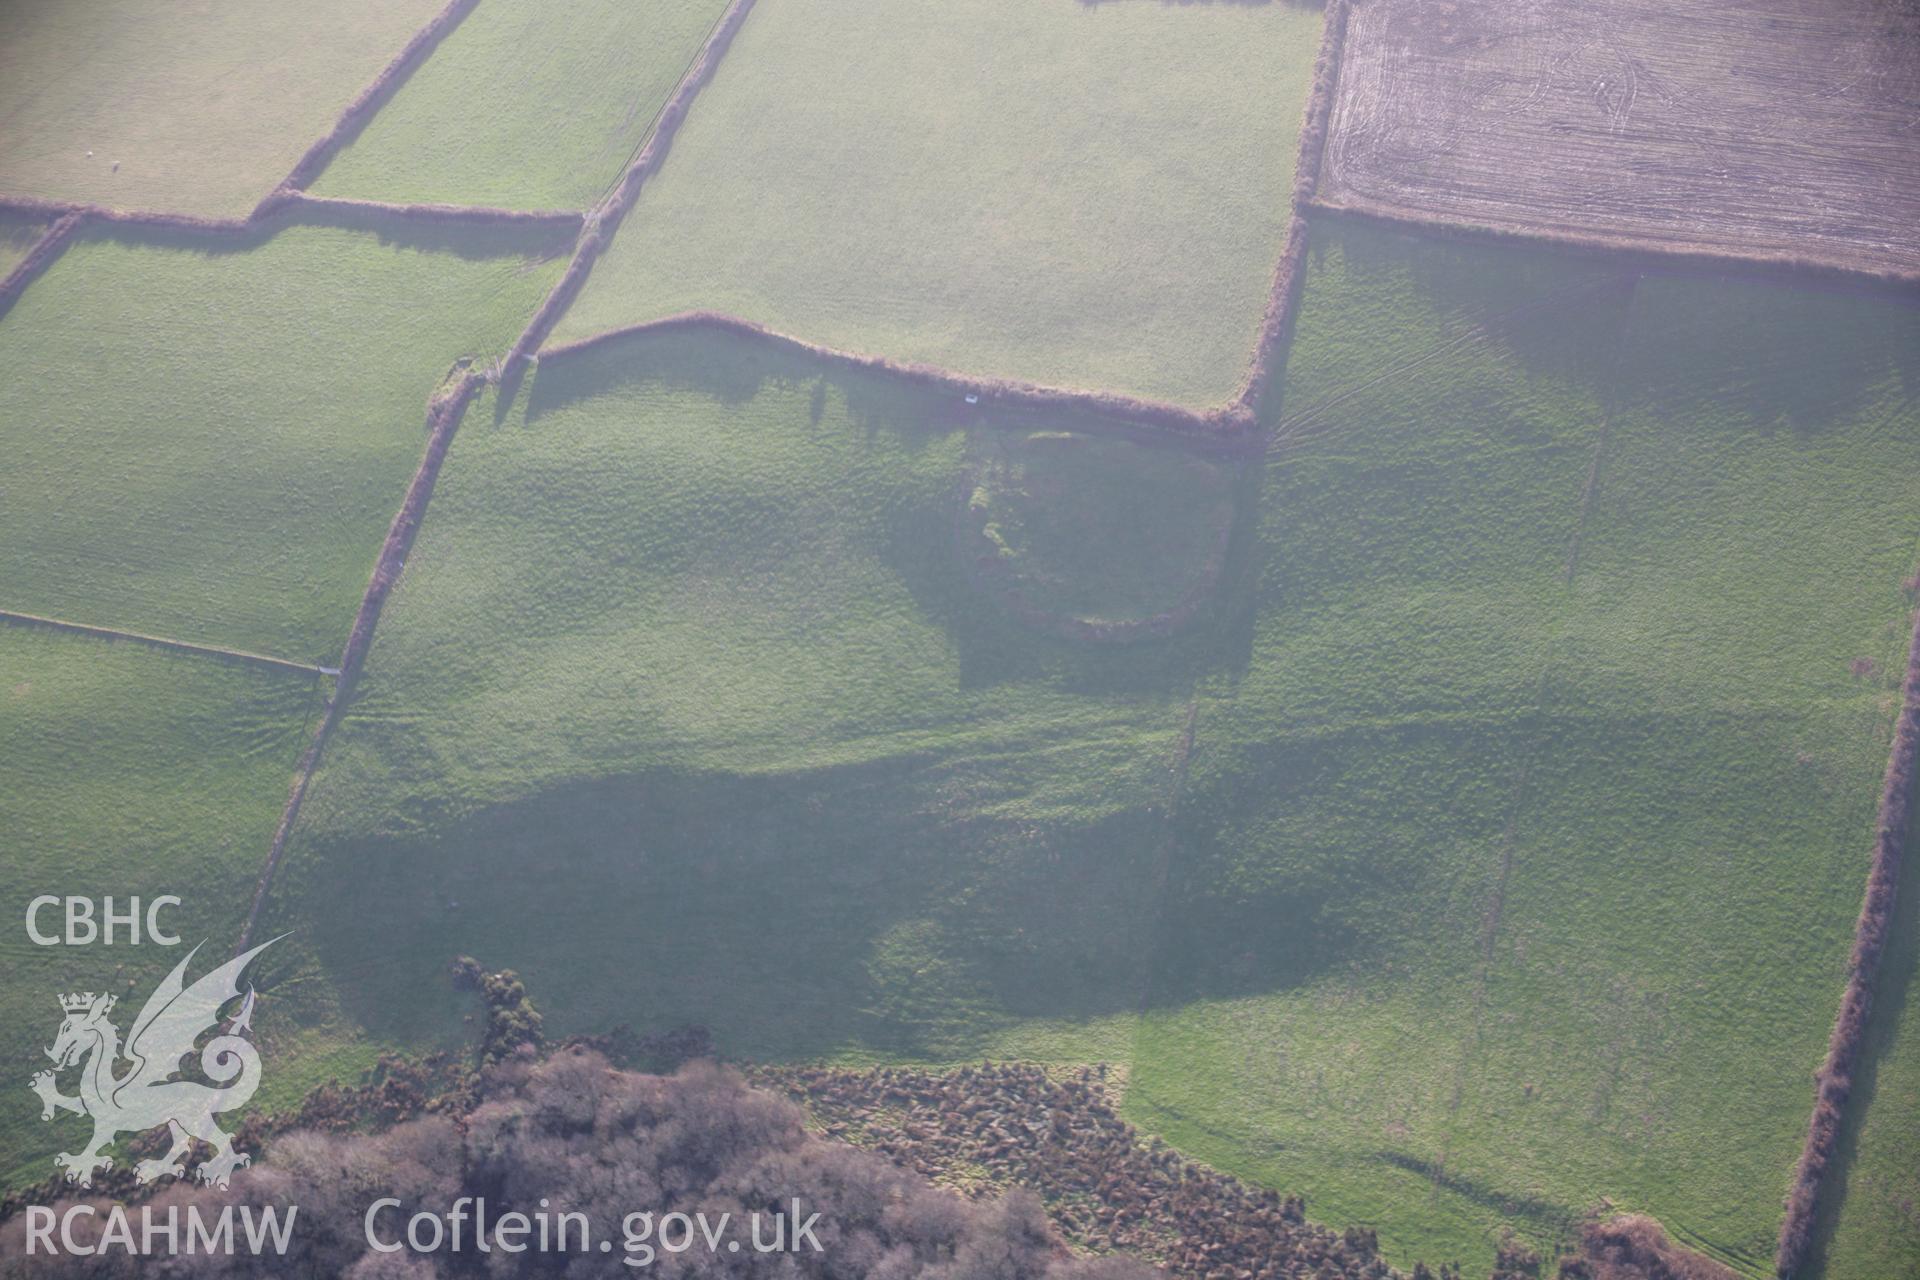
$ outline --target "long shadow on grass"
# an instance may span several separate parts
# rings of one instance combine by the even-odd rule
[[[1226,566],[1206,606],[1173,637],[1122,644],[1079,642],[1046,636],[1013,618],[967,580],[957,522],[971,479],[957,472],[949,504],[889,512],[889,563],[925,615],[946,629],[956,644],[964,689],[1046,677],[1059,688],[1090,695],[1164,693],[1185,697],[1195,680],[1210,672],[1242,673],[1250,659],[1253,630],[1252,561],[1258,472],[1250,465],[1220,462],[1230,473],[1235,509]],[[837,398],[869,444],[913,454],[957,432],[1078,431],[1110,435],[1117,425],[1085,414],[989,410],[881,373],[851,370],[811,356],[726,333],[670,330],[620,339],[541,365],[525,395],[524,424],[537,430],[545,416],[584,399],[650,389],[700,394],[726,405],[745,405],[770,386],[809,387],[809,427],[819,427],[829,398]],[[1175,443],[1143,445],[1183,462],[1193,455]]]
[[[401,218],[344,206],[304,204],[265,217],[244,229],[149,225],[134,223],[92,223],[83,230],[85,236],[137,247],[156,247],[216,256],[254,251],[292,226],[313,226],[335,228],[375,235],[383,245],[427,253],[443,253],[471,260],[506,258],[552,259],[569,253],[573,238],[549,228],[510,222],[464,222]]]
[[[1485,323],[1507,357],[1529,376],[1602,389],[1622,411],[1650,404],[1677,421],[1702,410],[1733,411],[1754,423],[1778,424],[1804,436],[1853,422],[1884,378],[1893,378],[1909,401],[1920,394],[1920,301],[1910,293],[1861,286],[1807,287],[1675,269],[1657,271],[1636,263],[1624,269],[1606,255],[1467,243],[1412,231],[1335,221],[1315,225],[1309,247],[1312,290],[1386,299],[1407,288],[1437,315],[1453,317],[1458,326]],[[1616,365],[1618,308],[1636,274],[1646,277],[1630,317],[1623,358]],[[1536,312],[1525,305],[1565,293],[1567,302]],[[1338,252],[1339,276],[1334,278],[1329,256]]]
[[[1079,1020],[1129,1009],[1147,952],[1139,943],[1156,908],[1146,870],[1163,832],[1163,814],[1149,803],[1081,823],[1040,824],[985,816],[995,799],[1022,784],[983,765],[914,759],[772,778],[646,776],[575,785],[481,814],[433,839],[366,840],[301,851],[302,882],[281,897],[283,915],[299,921],[349,1016],[380,1038],[407,1041],[458,1031],[442,974],[457,953],[521,971],[557,1030],[651,1029],[693,1023],[711,1026],[724,1052],[762,1057],[821,1055],[850,1046],[938,1058],[967,1057],[978,1035],[1014,1018]]]

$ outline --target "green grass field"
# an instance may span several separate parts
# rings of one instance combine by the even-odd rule
[[[1314,1221],[1374,1226],[1390,1260],[1488,1267],[1508,1232],[1551,1252],[1595,1210],[1651,1213],[1681,1242],[1763,1280],[1836,1007],[1869,858],[1920,561],[1920,309],[1882,295],[1648,270],[1638,260],[1421,238],[1316,214],[1298,316],[1260,457],[1204,457],[1085,414],[1006,412],[727,332],[680,327],[543,360],[472,402],[288,845],[259,934],[294,933],[261,961],[264,1111],[395,1051],[471,1044],[476,1007],[446,979],[454,955],[520,971],[554,1035],[703,1024],[732,1058],[947,1064],[993,1056],[1124,1066],[1126,1117],[1192,1158],[1307,1199]],[[762,0],[552,335],[555,345],[690,309],[724,310],[814,343],[993,376],[1216,406],[1245,373],[1288,221],[1297,133],[1322,28],[1314,5],[965,0],[905,10],[878,0]],[[240,236],[88,229],[0,316],[0,608],[330,666],[422,449],[427,398],[453,374],[492,367],[562,272],[568,238],[309,209]],[[0,911],[42,894],[180,895],[179,932],[222,952],[238,932],[327,678],[0,623]],[[226,3],[159,12],[107,1],[0,11],[0,192],[229,216],[250,210],[438,2],[255,11]],[[482,0],[317,180],[320,195],[535,208],[589,208],[629,163],[724,0],[551,7]],[[1920,869],[1911,867],[1814,1253],[1823,1280],[1920,1280]],[[0,1057],[37,1066],[68,988],[143,994],[179,952],[38,947],[1,934]],[[40,1179],[73,1137],[21,1086],[0,1103],[0,1188]],[[0,275],[32,248],[42,221],[0,216]]]
[[[332,0],[295,6],[258,6],[235,1],[158,8],[131,0],[102,0],[84,5],[9,5],[0,10],[0,194],[229,217],[243,216],[280,181],[308,148],[439,7],[439,0]]]
[[[1229,399],[1247,366],[1287,222],[1296,136],[1319,39],[1320,13],[1304,7],[1038,4],[969,0],[905,12],[882,0],[783,0],[754,11],[554,336],[556,343],[693,308],[724,310],[825,345],[1043,383],[1109,389],[1204,406]]]
[[[0,902],[10,926],[0,937],[0,962],[9,978],[0,994],[0,1051],[16,1069],[0,1099],[0,1169],[9,1188],[52,1175],[52,1155],[85,1139],[85,1122],[69,1116],[43,1124],[38,1100],[25,1086],[62,1019],[55,996],[72,990],[113,991],[125,1002],[115,1017],[123,1032],[154,983],[197,942],[208,940],[203,956],[226,955],[238,933],[298,757],[324,701],[329,681],[116,642],[0,625],[0,814]],[[159,918],[183,940],[180,948],[126,945],[124,932],[114,947],[40,947],[29,941],[23,925],[29,900],[43,894],[115,897],[117,905],[170,893],[184,900]],[[41,931],[60,932],[58,908],[41,913]]]
[[[1183,712],[1197,678],[1221,660],[1212,631],[1148,649],[1079,648],[1025,629],[972,584],[958,535],[972,449],[999,426],[954,421],[953,405],[868,375],[844,375],[731,338],[680,335],[623,342],[571,362],[546,364],[502,419],[481,401],[456,439],[408,570],[382,621],[358,698],[328,750],[285,864],[273,918],[313,922],[298,1017],[414,1044],[460,1033],[465,1006],[443,983],[447,959],[462,950],[523,971],[559,1028],[710,1024],[732,1051],[766,1057],[903,1055],[946,1059],[1006,1044],[1068,1060],[1116,1056],[1139,996]],[[1185,456],[1144,449],[1138,467],[1186,468]]]
[[[467,16],[312,186],[316,194],[405,202],[431,202],[533,209],[586,209],[606,193],[646,137],[653,121],[723,9],[726,0],[650,0],[646,3],[601,2],[558,9],[529,0],[487,0]]]
[[[258,242],[83,237],[30,286],[0,325],[0,378],[9,388],[0,423],[8,463],[0,485],[0,607],[330,665],[339,652],[381,540],[422,452],[426,398],[457,357],[491,358],[505,348],[560,268],[558,261],[529,257],[526,243],[473,234],[402,241],[335,227],[289,226]]]
[[[1217,943],[1171,946],[1155,1012],[1142,1026],[1127,1107],[1134,1120],[1204,1159],[1263,1181],[1306,1189],[1315,1218],[1374,1222],[1393,1256],[1486,1262],[1502,1228],[1551,1244],[1575,1216],[1606,1204],[1652,1212],[1685,1242],[1763,1275],[1844,970],[1895,706],[1907,600],[1900,591],[1920,538],[1904,497],[1913,482],[1912,315],[1859,299],[1659,277],[1579,295],[1492,327],[1469,322],[1561,292],[1594,266],[1498,256],[1366,233],[1320,232],[1290,368],[1286,431],[1263,480],[1258,615],[1246,674],[1229,696],[1203,702],[1181,836],[1189,850],[1175,936]]]
[[[280,959],[284,1018],[329,1029],[312,1050],[450,1042],[468,1010],[442,980],[457,951],[523,970],[562,1031],[701,1022],[746,1057],[955,1060],[986,1053],[1131,1061],[1130,1117],[1202,1160],[1307,1195],[1317,1220],[1374,1224],[1394,1256],[1486,1264],[1505,1229],[1550,1246],[1604,1203],[1652,1212],[1683,1240],[1761,1275],[1841,982],[1889,737],[1919,520],[1899,515],[1911,478],[1910,315],[1864,298],[1622,274],[1601,264],[1323,229],[1315,251],[1274,448],[1258,474],[1229,468],[1233,536],[1211,604],[1172,642],[1118,647],[1054,640],[1011,620],[963,562],[982,459],[1094,423],[974,423],[927,394],[711,334],[629,339],[541,369],[514,404],[473,409],[292,845],[273,919],[312,922],[311,939]],[[1088,519],[1086,545],[1043,540],[1048,573],[1094,584],[1116,575],[1113,543]],[[1110,470],[1107,446],[1050,455],[1042,490],[1070,494],[1073,463]],[[1172,539],[1132,585],[1179,574],[1192,548]],[[1189,705],[1197,730],[1185,784],[1180,739]],[[1164,493],[1194,464],[1167,453]]]

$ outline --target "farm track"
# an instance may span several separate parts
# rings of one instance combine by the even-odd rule
[[[313,676],[328,676],[338,674],[335,670],[321,666],[249,651],[205,644],[9,610],[0,609],[0,623],[51,630],[110,640],[126,641],[164,650],[209,657]]]
[[[1195,743],[1200,699],[1197,694],[1189,699],[1170,765],[1170,780],[1163,818],[1164,830],[1152,872],[1153,887],[1152,900],[1160,905],[1160,922],[1156,937],[1145,940],[1148,956],[1156,956],[1167,948],[1177,845],[1177,820],[1188,782],[1190,762]],[[1153,976],[1159,966],[1150,964],[1142,966],[1135,1012],[1143,1015],[1149,1011],[1154,995]]]

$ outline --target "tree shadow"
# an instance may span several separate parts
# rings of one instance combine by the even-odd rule
[[[547,261],[570,253],[574,236],[549,225],[513,221],[415,218],[347,205],[299,204],[283,208],[242,226],[186,223],[90,222],[82,228],[80,236],[137,247],[163,248],[218,257],[255,250],[293,226],[313,226],[340,229],[373,236],[384,246],[427,253],[442,253],[470,260],[513,258]]]

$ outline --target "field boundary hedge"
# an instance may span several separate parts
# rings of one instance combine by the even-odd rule
[[[1299,138],[1288,228],[1249,361],[1238,390],[1224,405],[1199,410],[1100,390],[1052,387],[1016,380],[970,375],[943,367],[839,350],[778,332],[744,318],[708,310],[695,310],[617,328],[537,352],[540,359],[563,357],[609,340],[674,327],[709,326],[775,342],[823,359],[881,371],[919,383],[1026,408],[1081,411],[1100,416],[1136,417],[1156,427],[1203,438],[1254,437],[1258,411],[1270,387],[1292,326],[1308,235],[1305,213],[1318,181],[1347,22],[1348,0],[1327,0],[1321,41]],[[656,130],[607,200],[588,217],[588,229],[572,262],[507,360],[509,377],[521,370],[581,288],[594,262],[652,172],[660,165],[692,97],[709,76],[754,0],[735,0],[661,114]]]
[[[268,667],[279,670],[319,676],[334,674],[331,670],[317,665],[255,652],[205,644],[11,610],[0,609],[0,624],[57,631],[108,640],[126,641],[150,647]]]
[[[351,696],[381,612],[402,571],[450,444],[472,398],[491,380],[479,372],[469,372],[428,401],[426,447],[384,541],[343,649],[333,692],[298,763],[287,800],[260,873],[235,952],[247,949],[320,757]],[[656,120],[652,135],[608,201],[580,216],[580,236],[566,274],[544,300],[503,361],[502,397],[510,396],[516,364],[537,342],[571,294],[565,292],[570,277],[581,276],[600,247],[602,220],[617,214],[664,152],[692,96],[704,84],[753,1],[734,0]],[[282,207],[372,210],[418,220],[481,219],[504,222],[537,221],[574,215],[533,214],[452,206],[389,206],[376,203],[310,197],[293,185],[303,171],[300,165],[250,216],[255,221]],[[345,113],[329,138],[339,134],[353,112],[369,110],[380,86],[478,0],[451,0]],[[303,162],[320,153],[318,142]]]
[[[975,395],[986,406],[1048,411],[1067,410],[1126,420],[1128,426],[1153,428],[1229,448],[1251,444],[1244,417],[1230,408],[1197,410],[1117,393],[1060,389],[1020,381],[969,375],[939,367],[828,347],[789,335],[743,318],[717,311],[695,310],[610,330],[542,351],[541,362],[563,361],[600,346],[635,337],[685,330],[715,330],[800,353],[820,361],[866,372],[874,372],[960,397]]]
[[[348,198],[316,196],[303,191],[284,192],[279,207],[390,218],[394,220],[444,224],[488,225],[521,225],[577,235],[584,225],[586,213],[575,210],[522,211],[493,206],[455,205],[436,203],[398,203]]]
[[[1830,1037],[1827,1056],[1815,1074],[1815,1100],[1803,1148],[1792,1175],[1775,1259],[1777,1275],[1790,1278],[1804,1262],[1813,1236],[1818,1196],[1837,1150],[1854,1072],[1864,1045],[1879,960],[1891,931],[1902,858],[1910,826],[1916,771],[1920,769],[1920,610],[1916,610],[1899,715],[1879,806],[1875,846],[1849,962],[1849,977]]]
[[[1308,210],[1427,234],[1492,244],[1525,245],[1603,254],[1614,258],[1641,262],[1656,270],[1678,266],[1713,272],[1759,273],[1803,284],[1809,279],[1854,286],[1875,285],[1909,289],[1920,287],[1920,271],[1860,266],[1828,255],[1740,252],[1679,241],[1671,242],[1614,234],[1565,231],[1553,228],[1503,225],[1462,218],[1442,218],[1357,199],[1332,200],[1315,194],[1309,198]]]
[[[305,190],[341,146],[352,139],[437,45],[480,0],[448,0],[339,114],[329,131],[311,144],[289,173],[261,198],[245,217],[220,218],[161,210],[119,209],[97,203],[50,200],[36,197],[0,195],[0,210],[59,218],[77,215],[81,221],[119,226],[239,237],[261,231],[272,217],[291,210],[364,217],[377,226],[379,220],[453,225],[508,224],[550,228],[576,235],[588,216],[584,212],[567,210],[524,211],[485,205],[413,204],[309,195]],[[14,283],[12,274],[0,286],[0,310],[12,299],[6,288]]]
[[[1332,112],[1347,27],[1349,0],[1327,0],[1323,15],[1322,37],[1298,142],[1289,226],[1255,342],[1254,352],[1232,406],[1251,418],[1258,414],[1272,386],[1276,368],[1283,362],[1295,317],[1310,230],[1306,214],[1316,194]]]
[[[610,194],[586,216],[584,229],[570,263],[509,352],[504,365],[507,378],[516,378],[584,283],[593,264],[646,181],[662,163],[694,97],[709,79],[753,6],[755,0],[732,0],[655,120],[652,133]]]
[[[83,220],[79,212],[68,211],[55,218],[35,243],[0,283],[0,316],[4,316],[21,293],[62,251]]]
[[[339,147],[355,138],[378,109],[448,33],[476,6],[479,0],[449,0],[440,11],[415,32],[409,41],[339,114],[330,130],[310,145],[283,180],[255,207],[255,216],[266,210],[282,193],[301,190],[318,177]]]

